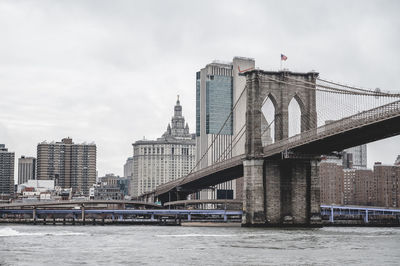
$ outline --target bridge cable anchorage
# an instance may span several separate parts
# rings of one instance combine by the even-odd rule
[[[233,106],[232,109],[229,114],[225,120],[223,124],[220,128],[218,132],[213,138],[212,142],[211,143],[206,150],[202,156],[197,162],[196,164],[190,171],[187,175],[181,178],[181,179],[176,186],[175,184],[175,189],[177,189],[193,171],[200,163],[208,153],[210,149],[215,142],[218,136],[220,136],[221,133],[223,129],[226,125],[232,115],[238,104],[243,95],[247,88],[247,84],[243,89],[240,95]]]

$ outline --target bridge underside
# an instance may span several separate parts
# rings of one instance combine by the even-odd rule
[[[359,127],[352,129],[316,140],[291,149],[289,151],[288,158],[299,158],[329,154],[336,151],[339,152],[344,149],[371,142],[398,135],[400,134],[400,116]],[[156,191],[155,194],[159,201],[164,202],[179,200],[185,199],[187,195],[202,189],[214,186],[221,183],[243,177],[243,165],[239,164],[232,167],[227,168],[215,173],[198,177],[181,183],[178,188],[175,184],[162,190]],[[280,152],[268,155],[268,146],[263,148],[266,155],[263,160],[282,159],[283,147]]]
[[[192,180],[189,182],[182,183],[181,185],[170,190],[165,191],[155,194],[158,200],[163,203],[171,201],[181,200],[185,200],[188,195],[202,189],[208,188],[227,181],[233,180],[239,178],[243,176],[243,164],[240,164],[233,167],[227,168],[219,172],[215,173]]]
[[[387,138],[395,136],[400,134],[400,116],[398,116],[371,124],[348,130],[347,131],[323,138],[290,150],[295,151],[293,152],[304,154],[328,154],[335,151],[339,152],[345,149],[368,143]]]

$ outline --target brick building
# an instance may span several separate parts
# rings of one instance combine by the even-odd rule
[[[86,144],[88,143],[74,144],[71,138],[65,138],[60,142],[43,142],[38,144],[37,149],[37,180],[54,180],[56,185],[66,189],[71,187],[73,195],[78,195],[89,196],[89,189],[96,181],[96,146],[94,143]]]
[[[322,161],[320,164],[319,170],[321,193],[320,191],[321,201],[322,204],[334,204],[343,205],[343,184],[344,176],[343,167],[334,162]]]
[[[340,162],[336,162],[328,159],[321,162],[319,168],[321,194],[321,204],[328,204],[361,205],[363,206],[400,207],[400,165],[383,165],[379,162],[375,163],[373,170],[365,169],[343,168]]]
[[[356,169],[354,173],[355,173],[354,178],[354,205],[366,205],[370,206],[372,205],[376,205],[376,192],[377,194],[376,181],[373,171],[368,169]]]
[[[383,165],[377,161],[374,166],[374,176],[376,180],[377,184],[377,206],[393,207],[400,208],[400,187],[399,189],[400,181],[400,165]]]

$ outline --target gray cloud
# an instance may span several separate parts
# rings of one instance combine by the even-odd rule
[[[58,140],[69,135],[76,141],[96,141],[98,148],[98,166],[100,175],[110,171],[122,175],[122,166],[126,158],[131,155],[131,143],[145,136],[150,139],[162,135],[170,118],[177,94],[181,95],[184,114],[193,132],[195,123],[195,72],[214,59],[230,60],[235,55],[255,57],[257,66],[263,69],[278,69],[281,51],[289,57],[285,66],[292,70],[305,71],[314,69],[320,72],[322,77],[371,88],[400,89],[399,39],[400,22],[398,1],[304,1],[300,3],[293,1],[66,1],[0,1],[0,30],[2,37],[0,44],[0,143],[4,142],[18,157],[22,154],[35,155],[37,143],[43,140]],[[376,160],[392,164],[399,150],[400,137],[396,137],[369,145],[369,164]]]

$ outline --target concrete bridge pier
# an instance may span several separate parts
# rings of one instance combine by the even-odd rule
[[[276,159],[270,160],[256,159],[244,161],[244,196],[242,223],[243,226],[321,226],[320,207],[320,199],[318,169],[318,158],[306,158],[304,159]]]
[[[266,161],[264,171],[265,171],[266,217],[266,224],[275,225],[286,225],[317,226],[321,224],[320,209],[319,181],[318,172],[318,159],[286,159],[277,161]]]
[[[83,203],[81,206],[81,218],[83,225],[85,222],[85,206]]]
[[[36,207],[33,207],[32,210],[32,218],[34,222],[35,223],[37,219],[37,216]]]
[[[264,188],[263,179],[264,181],[263,173],[264,173],[263,169],[264,159],[252,159],[243,161],[244,181],[244,185],[243,190],[245,196],[243,200],[243,207],[242,224],[246,226],[249,225],[253,226],[265,224]]]

